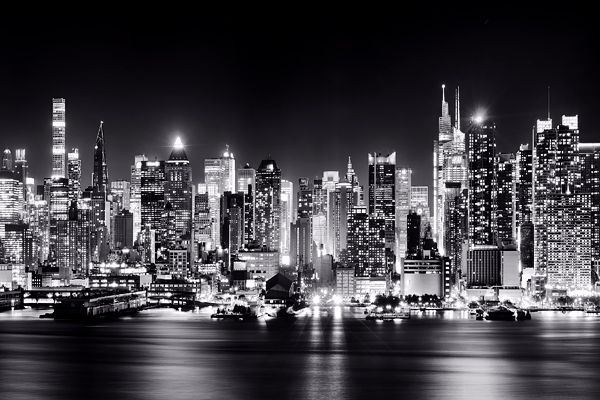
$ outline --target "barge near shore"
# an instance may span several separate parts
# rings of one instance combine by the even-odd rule
[[[86,289],[71,297],[61,299],[61,301],[54,306],[54,313],[50,316],[55,319],[69,319],[73,320],[82,319],[88,319],[102,317],[115,317],[136,312],[147,306],[147,296],[146,291],[136,291],[92,290]]]

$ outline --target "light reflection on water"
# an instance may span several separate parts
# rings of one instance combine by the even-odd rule
[[[39,319],[31,310],[0,313],[0,399],[48,398],[53,399],[83,398],[92,399],[118,398],[149,399],[271,399],[373,399],[382,398],[439,399],[574,398],[600,398],[600,388],[596,378],[600,373],[600,318],[582,313],[534,313],[532,321],[516,322],[475,321],[462,313],[424,313],[399,322],[365,321],[361,309],[314,307],[310,313],[291,320],[222,321],[210,320],[210,309],[186,312],[165,309],[145,311],[131,318],[82,324]]]

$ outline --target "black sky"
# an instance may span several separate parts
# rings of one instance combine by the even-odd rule
[[[181,135],[194,168],[194,182],[203,181],[203,158],[218,155],[228,143],[240,164],[250,162],[255,168],[266,155],[272,154],[287,179],[319,175],[325,170],[344,170],[350,154],[361,179],[366,180],[367,151],[397,152],[399,165],[412,167],[414,184],[431,184],[432,142],[436,136],[442,83],[446,83],[452,96],[455,85],[460,83],[463,118],[482,106],[497,123],[499,151],[516,151],[520,143],[527,142],[535,119],[546,115],[546,86],[552,86],[552,116],[579,113],[583,141],[600,141],[596,123],[599,107],[598,92],[599,50],[594,12],[573,7],[552,11],[533,9],[479,10],[442,10],[432,7],[420,9],[388,10],[339,9],[321,10],[233,10],[176,10],[147,16],[134,10],[75,17],[52,15],[15,15],[4,11],[0,19],[0,147],[27,147],[31,173],[38,179],[50,175],[51,97],[67,98],[67,148],[78,147],[84,161],[84,184],[89,185],[94,141],[99,120],[104,120],[110,179],[126,179],[135,153],[166,159],[176,134]]]

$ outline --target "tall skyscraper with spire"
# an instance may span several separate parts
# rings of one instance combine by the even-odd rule
[[[52,103],[52,178],[62,178],[66,176],[66,162],[65,158],[66,154],[65,149],[66,137],[66,120],[65,116],[66,110],[64,98],[53,98]]]
[[[105,141],[103,129],[103,121],[100,121],[94,149],[94,158],[92,182],[93,188],[100,192],[107,193],[108,183],[108,174],[105,147]]]
[[[445,216],[447,187],[452,188],[451,193],[453,203],[457,185],[463,189],[467,189],[467,158],[465,142],[465,134],[461,131],[460,118],[460,96],[458,86],[455,91],[455,116],[454,123],[452,127],[448,104],[445,98],[445,85],[442,85],[442,113],[438,120],[438,138],[434,142],[433,179],[433,216],[432,227],[434,238],[438,245],[441,253],[453,257],[445,249],[445,235],[448,227]],[[459,238],[460,236],[453,232],[453,238]]]
[[[451,116],[449,115],[448,104],[445,98],[445,84],[442,84],[442,91],[441,115],[438,119],[438,138],[434,142],[433,177],[434,212],[433,225],[433,231],[435,238],[440,245],[443,241],[443,220],[444,192],[445,188],[444,183],[444,175],[443,171],[446,155],[444,151],[445,144],[452,140],[452,135]]]

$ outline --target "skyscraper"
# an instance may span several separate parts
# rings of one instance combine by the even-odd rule
[[[294,198],[293,183],[287,180],[282,179],[281,183],[281,251],[282,255],[289,255],[291,235],[290,231],[293,218],[293,212]]]
[[[103,129],[103,121],[100,121],[94,148],[92,185],[97,191],[107,193],[108,183],[108,174],[106,156],[105,141]]]
[[[460,120],[460,96],[458,86],[455,91],[455,119],[453,127],[449,127],[450,117],[444,91],[446,85],[442,85],[442,114],[439,118],[438,125],[438,138],[434,143],[433,194],[433,209],[432,228],[435,241],[439,244],[442,254],[448,254],[444,249],[445,242],[445,216],[444,211],[446,207],[446,184],[451,182],[451,187],[455,188],[455,183],[460,183],[466,190],[468,186],[467,177],[467,157],[465,143],[465,134],[461,131]]]
[[[323,171],[322,186],[325,192],[325,204],[326,202],[325,212],[327,221],[326,236],[326,241],[324,249],[325,254],[333,254],[334,250],[334,236],[332,235],[333,229],[332,209],[331,196],[340,180],[340,176],[339,171]]]
[[[331,214],[331,219],[330,236],[333,240],[333,255],[338,260],[341,252],[347,249],[347,244],[348,220],[350,212],[353,207],[358,205],[358,195],[354,192],[351,184],[344,179],[336,185],[335,191],[330,194]]]
[[[255,229],[256,241],[260,247],[265,247],[271,251],[278,251],[280,243],[281,193],[281,172],[274,160],[269,158],[262,160],[256,172]]]
[[[175,231],[176,239],[180,239],[191,235],[192,227],[192,198],[193,194],[192,181],[192,169],[179,136],[175,142],[169,158],[165,164],[165,204],[170,203],[173,208],[175,215]]]
[[[395,192],[396,202],[395,219],[397,239],[396,248],[396,253],[398,257],[404,257],[407,251],[407,217],[411,209],[411,190],[412,170],[408,168],[400,168],[395,171]]]
[[[411,186],[410,208],[418,214],[421,218],[421,236],[423,236],[425,228],[430,225],[431,221],[430,220],[429,195],[429,186]]]
[[[68,219],[57,221],[57,249],[56,254],[60,277],[61,279],[70,280],[73,275],[83,276],[87,271],[88,265],[90,261],[90,222],[78,208],[77,204],[74,200],[69,206]]]
[[[326,197],[327,195],[325,188],[324,189],[322,179],[317,178],[313,180],[312,207],[312,219],[311,223],[312,227],[312,238],[315,244],[318,249],[326,245],[327,239],[327,217],[326,213],[327,201]]]
[[[65,113],[66,115],[65,98],[53,98],[52,101],[52,178],[61,178],[66,176],[65,151],[66,120]]]
[[[396,210],[395,183],[396,153],[394,152],[386,156],[374,153],[368,155],[369,166],[368,170],[369,174],[369,203],[368,207],[369,215],[378,218],[385,220],[385,236],[386,248],[395,251],[395,214]]]
[[[237,183],[237,189],[247,195],[249,191],[249,187],[251,187],[251,192],[254,193],[255,189],[256,170],[250,166],[247,162],[243,168],[238,169],[237,174],[238,174]]]
[[[133,244],[134,239],[133,230],[133,214],[126,209],[124,209],[115,216],[114,220],[113,239],[115,248],[121,249],[124,248],[131,248]]]
[[[50,251],[55,258],[56,256],[58,236],[57,225],[58,221],[64,221],[68,219],[69,205],[70,207],[69,196],[69,182],[67,178],[54,178],[46,181],[47,190],[49,199],[49,218],[50,224],[49,228],[50,236]]]
[[[443,214],[444,192],[444,173],[443,169],[446,161],[445,158],[444,145],[452,140],[452,135],[451,116],[449,115],[448,104],[445,99],[445,84],[442,84],[442,91],[441,115],[438,119],[438,133],[437,138],[434,142],[433,171],[433,187],[434,209],[434,218],[433,231],[439,244],[443,238]]]
[[[2,168],[0,171],[0,242],[5,236],[5,224],[17,224],[22,218],[24,205],[23,192],[23,185],[17,174],[10,170]]]
[[[486,120],[480,116],[473,118],[468,132],[469,136],[468,156],[469,168],[469,189],[468,194],[469,240],[471,245],[495,245],[495,231],[496,227],[495,218],[496,185],[495,166],[495,149],[496,145],[495,138],[496,127],[494,123]]]
[[[194,245],[197,246],[199,251],[193,253],[200,254],[208,250],[209,250],[212,245],[212,222],[209,207],[209,196],[206,188],[206,184],[199,184],[197,194],[195,195],[194,216]]]
[[[136,155],[134,159],[134,163],[131,167],[130,192],[130,210],[133,215],[133,227],[134,241],[141,230],[141,167],[143,161],[147,161],[147,157],[144,155]]]
[[[165,194],[164,190],[165,176],[165,161],[140,161],[140,196],[141,204],[141,224],[142,228],[148,227],[151,229],[159,229],[161,224],[161,218],[165,205]]]
[[[364,198],[363,187],[359,183],[358,178],[355,173],[350,156],[348,156],[348,160],[346,176],[345,176],[348,183],[350,183],[353,189],[356,194],[356,199],[357,205],[364,206]]]
[[[445,194],[444,223],[444,246],[447,256],[450,260],[452,274],[451,278],[454,284],[463,263],[463,246],[467,239],[468,235],[467,200],[469,191],[458,182],[446,182]]]
[[[69,182],[69,201],[78,201],[81,196],[82,191],[81,188],[81,160],[79,156],[79,152],[77,148],[73,148],[68,154],[67,171],[67,178]]]
[[[221,226],[218,222],[220,219],[220,198],[223,193],[227,191],[234,193],[236,184],[235,179],[235,161],[234,154],[229,151],[229,146],[227,146],[221,157],[205,159],[204,165],[205,179],[209,196],[209,210],[212,221],[212,241],[215,246],[220,244],[221,233],[220,230]]]
[[[591,205],[592,233],[591,243],[592,247],[592,267],[597,275],[600,271],[600,143],[581,143],[580,141],[579,146],[580,155],[582,162],[582,192],[590,194]]]
[[[408,259],[415,259],[421,257],[421,215],[411,210],[407,216],[407,248],[406,252],[404,256]]]
[[[593,222],[592,205],[592,194],[584,191],[582,180],[582,171],[585,167],[580,160],[578,121],[576,117],[563,117],[562,124],[555,128],[536,133],[533,160],[534,182],[534,210],[533,214],[534,230],[534,267],[537,273],[546,274],[548,284],[572,289],[588,288],[591,283]]]
[[[237,255],[243,244],[244,222],[243,218],[244,214],[244,195],[242,192],[238,193],[225,192],[221,197],[221,217],[220,222],[222,227],[221,234],[221,248],[228,250],[228,256]]]
[[[516,236],[516,186],[515,182],[516,166],[516,159],[514,154],[510,153],[499,153],[496,157],[496,185],[497,189],[496,202],[496,230],[498,243],[503,243],[507,244],[515,242]]]
[[[130,182],[125,180],[119,180],[110,182],[110,193],[112,197],[113,208],[114,210],[113,216],[125,209],[129,210],[131,207],[131,193]]]
[[[348,219],[347,234],[348,266],[354,268],[356,276],[369,276],[370,272],[368,263],[369,241],[369,215],[366,207],[358,206],[351,208]]]
[[[229,146],[227,146],[221,157],[205,159],[205,183],[216,183],[219,195],[227,191],[234,193],[236,188],[235,175],[236,170],[235,167],[235,161],[234,154],[229,151]]]
[[[528,143],[520,146],[516,159],[516,214],[517,236],[517,242],[520,253],[522,269],[532,269],[534,257],[534,229],[532,221],[533,205],[533,177],[532,173],[533,169],[532,152],[532,148]]]

